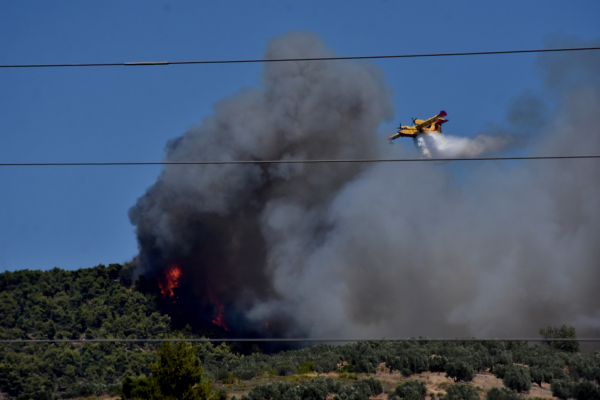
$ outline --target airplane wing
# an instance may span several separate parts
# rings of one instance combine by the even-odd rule
[[[439,119],[447,115],[447,113],[446,112],[442,110],[439,114],[417,125],[416,124],[414,128],[420,131],[421,130],[431,125],[437,121]]]

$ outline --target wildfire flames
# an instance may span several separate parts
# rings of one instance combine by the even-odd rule
[[[224,306],[219,304],[218,304],[216,305],[215,306],[215,312],[214,310],[215,317],[212,321],[214,324],[228,331],[231,329],[225,324],[223,315],[224,313]]]
[[[164,278],[165,279],[159,280],[159,286],[160,290],[164,297],[174,297],[174,289],[178,286],[180,278],[182,274],[181,268],[176,265],[172,265],[166,270]]]
[[[214,294],[209,294],[209,298],[210,302],[214,305],[214,318],[212,321],[214,324],[226,330],[226,331],[230,331],[230,328],[226,324],[224,320],[224,305],[220,304]]]
[[[182,275],[182,271],[180,267],[172,263],[166,270],[163,277],[158,280],[158,284],[163,297],[176,298],[174,291],[179,285],[179,280]],[[213,318],[212,323],[230,332],[230,329],[225,322],[224,316],[225,308],[223,304],[220,304],[217,298],[214,294],[209,294],[209,299],[213,306]],[[172,303],[176,303],[174,299]]]

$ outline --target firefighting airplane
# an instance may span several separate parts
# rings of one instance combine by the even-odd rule
[[[417,136],[426,133],[430,133],[434,132],[438,133],[442,133],[441,129],[441,125],[447,122],[448,120],[444,118],[447,114],[443,109],[439,114],[426,120],[413,119],[414,126],[411,127],[407,126],[399,126],[396,134],[386,137],[386,138],[391,145],[393,140],[399,137],[412,137],[416,142]]]

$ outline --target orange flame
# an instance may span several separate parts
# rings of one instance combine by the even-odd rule
[[[224,306],[218,303],[218,301],[214,294],[209,294],[209,298],[210,302],[214,304],[214,318],[212,321],[212,323],[226,330],[226,331],[230,331],[230,328],[225,324],[224,317]]]
[[[215,317],[212,321],[214,324],[226,330],[226,331],[230,331],[230,328],[225,324],[223,315],[224,313],[224,306],[219,304],[215,305]]]
[[[164,280],[159,280],[159,286],[160,290],[164,297],[174,297],[174,290],[179,284],[178,280],[182,275],[181,268],[173,264],[166,270]]]

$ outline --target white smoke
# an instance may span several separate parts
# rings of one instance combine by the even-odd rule
[[[424,144],[417,146],[427,158],[474,158],[488,153],[492,153],[500,151],[510,144],[512,140],[508,137],[503,137],[480,135],[472,139],[464,137],[460,137],[436,133],[429,133],[420,135],[423,139]]]

